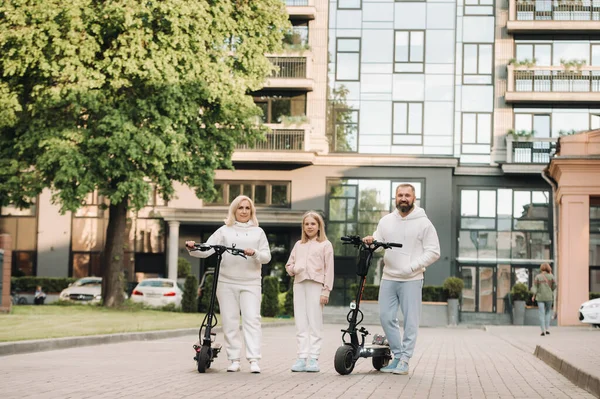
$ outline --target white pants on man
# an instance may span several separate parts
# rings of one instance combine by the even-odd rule
[[[226,283],[219,282],[217,288],[217,298],[219,303],[221,323],[223,328],[227,357],[229,361],[240,360],[242,343],[240,329],[239,330],[240,314],[242,318],[242,328],[246,350],[246,358],[249,360],[257,360],[261,359],[261,343],[262,339],[260,307],[261,307],[261,285],[256,285],[246,286],[246,285]]]
[[[298,358],[305,359],[311,358],[318,359],[321,347],[323,322],[323,305],[320,304],[320,300],[323,284],[310,280],[306,280],[293,284],[294,306],[294,315],[295,321],[298,352]]]

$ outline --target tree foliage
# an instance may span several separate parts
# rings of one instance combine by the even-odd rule
[[[272,276],[265,276],[263,279],[262,290],[261,313],[262,317],[275,317],[279,312],[279,301],[278,296],[279,292],[278,287],[278,281],[276,277]]]
[[[186,313],[192,313],[197,312],[198,308],[197,301],[197,296],[198,282],[197,278],[193,275],[187,275],[185,281],[184,286],[184,290],[182,300],[182,311]]]
[[[118,305],[122,298],[123,232],[128,208],[139,209],[146,204],[151,188],[155,186],[166,201],[174,194],[174,180],[193,187],[199,197],[208,198],[214,195],[213,180],[215,169],[232,167],[230,160],[235,144],[251,144],[263,136],[266,128],[256,124],[260,111],[246,93],[258,89],[273,68],[263,54],[280,50],[283,33],[289,29],[284,3],[279,0],[171,0],[155,1],[125,0],[103,1],[81,0],[5,0],[0,5],[0,204],[28,205],[44,188],[50,188],[63,212],[79,209],[87,194],[95,190],[110,203],[104,262],[105,279],[104,302],[107,306]]]

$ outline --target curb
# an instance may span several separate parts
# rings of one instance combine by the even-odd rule
[[[198,334],[199,328],[185,328],[187,329],[166,330],[126,333],[71,337],[22,341],[12,342],[0,343],[0,356],[5,356],[19,354],[48,351],[87,346],[118,343],[132,341],[154,340],[179,337],[189,335]],[[262,324],[262,328],[283,326],[288,325],[293,325],[293,322],[271,322]],[[222,332],[221,326],[213,328],[214,332]]]
[[[534,355],[548,365],[560,373],[580,388],[586,390],[598,398],[600,398],[600,379],[597,377],[590,374],[583,370],[579,369],[568,362],[562,359],[547,349],[544,348],[537,344]]]

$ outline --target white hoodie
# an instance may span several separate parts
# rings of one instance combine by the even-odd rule
[[[210,236],[206,243],[212,245],[222,245],[230,247],[234,244],[236,248],[243,249],[254,249],[256,253],[252,256],[247,256],[247,259],[224,252],[220,267],[219,282],[252,285],[261,285],[261,266],[270,262],[271,256],[268,240],[263,230],[251,222],[241,223],[236,221],[233,226],[229,226],[225,225],[221,227]],[[189,254],[194,257],[202,258],[206,258],[214,254],[214,249],[207,251],[190,251]]]
[[[404,246],[400,248],[385,249],[383,275],[383,279],[398,281],[407,281],[424,279],[423,273],[426,268],[440,258],[440,249],[439,240],[435,228],[426,215],[423,209],[415,205],[413,211],[403,218],[397,210],[383,217],[379,222],[376,230],[373,235],[376,241],[399,243]]]

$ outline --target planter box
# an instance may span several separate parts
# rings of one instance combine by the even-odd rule
[[[448,325],[448,304],[445,302],[423,302],[420,322],[420,326],[425,327],[436,327]],[[364,317],[362,324],[367,325],[380,326],[379,309],[378,301],[361,301],[360,309],[363,313]],[[344,307],[340,306],[324,306],[324,323],[347,323],[347,315],[350,310],[348,306]],[[398,315],[399,325],[402,327],[403,323],[403,315],[399,308]]]

